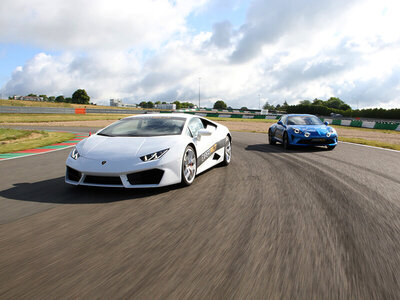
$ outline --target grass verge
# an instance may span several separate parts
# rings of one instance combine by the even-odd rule
[[[8,141],[23,138],[28,136],[31,135],[32,131],[26,130],[7,129],[0,128],[0,143],[6,141]]]
[[[215,117],[205,117],[208,119],[220,122],[228,121],[231,122],[250,122],[267,123],[275,123],[278,121],[275,119],[249,119],[233,118]]]
[[[359,138],[339,137],[339,141],[341,141],[359,144],[377,147],[390,149],[395,150],[399,150],[400,152],[400,145],[396,144],[392,144],[378,141],[368,140],[360,138]]]
[[[75,135],[71,133],[57,132],[35,131],[20,130],[10,129],[0,129],[3,133],[2,136],[8,136],[9,138],[7,142],[3,140],[0,144],[0,153],[7,153],[29,149],[46,146],[53,144],[58,143],[72,139]],[[9,131],[8,133],[5,133],[4,130]],[[15,138],[11,138],[14,133]],[[22,133],[18,133],[15,131],[19,131]],[[27,136],[27,132],[29,133]]]
[[[28,123],[51,122],[83,121],[98,120],[118,120],[125,117],[129,116],[128,114],[124,115],[116,114],[87,114],[83,115],[71,114],[0,114],[0,123]]]

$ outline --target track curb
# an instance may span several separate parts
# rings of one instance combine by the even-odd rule
[[[0,161],[2,161],[20,158],[30,156],[52,152],[66,149],[75,146],[79,142],[89,136],[89,134],[72,132],[75,136],[71,139],[66,141],[49,145],[31,149],[23,150],[7,153],[0,154]],[[57,131],[60,132],[66,132],[64,131]]]

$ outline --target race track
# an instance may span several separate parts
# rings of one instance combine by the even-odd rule
[[[280,145],[266,145],[266,134],[233,132],[233,162],[227,167],[217,167],[197,177],[193,185],[187,188],[173,187],[158,189],[137,190],[78,188],[64,184],[65,161],[69,150],[0,162],[0,299],[57,299],[61,298],[150,299],[400,299],[400,152],[389,151],[341,143],[332,152],[321,149],[296,149],[284,151]]]

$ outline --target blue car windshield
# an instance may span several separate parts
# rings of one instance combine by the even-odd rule
[[[146,137],[157,136],[176,135],[180,135],[183,129],[186,119],[177,117],[161,117],[141,117],[124,119],[117,122],[109,126],[98,133],[98,135],[113,137]]]
[[[323,125],[322,121],[317,117],[315,116],[289,116],[288,118],[287,125]]]

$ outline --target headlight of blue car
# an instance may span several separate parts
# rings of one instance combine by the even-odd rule
[[[328,131],[326,135],[328,137],[330,137],[332,135],[337,135],[337,133],[335,129],[331,127],[330,128],[329,126]]]
[[[299,134],[300,134],[303,132],[297,128],[295,128],[293,129],[294,133]]]

